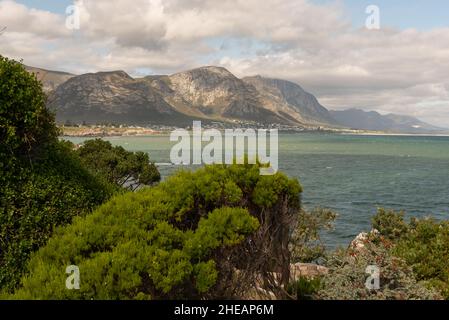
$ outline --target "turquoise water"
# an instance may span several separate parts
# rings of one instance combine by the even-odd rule
[[[325,235],[326,242],[329,246],[346,245],[360,232],[369,230],[371,217],[375,214],[377,206],[399,210],[405,210],[409,216],[433,216],[439,219],[449,219],[449,137],[391,136],[364,136],[325,134],[281,134],[279,140],[279,168],[291,177],[298,178],[303,186],[303,203],[308,210],[318,205],[336,210],[339,214],[334,231]],[[152,160],[156,162],[169,162],[170,147],[175,143],[169,142],[169,136],[153,136],[149,137],[115,137],[106,139],[116,145],[120,145],[129,150],[149,152]],[[163,176],[167,176],[177,168],[171,167],[160,167]],[[68,138],[71,142],[80,143],[85,139],[79,138]]]

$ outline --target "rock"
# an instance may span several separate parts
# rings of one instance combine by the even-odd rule
[[[363,232],[357,235],[355,239],[350,243],[349,248],[351,248],[355,250],[359,250],[364,248],[366,244],[369,240],[371,238],[379,235],[380,234],[378,230],[374,229],[370,231],[370,233]]]
[[[291,281],[297,281],[301,277],[314,278],[318,276],[326,275],[328,272],[328,268],[316,264],[308,263],[297,263],[295,264],[291,264],[290,267],[291,272],[290,277],[291,277]]]

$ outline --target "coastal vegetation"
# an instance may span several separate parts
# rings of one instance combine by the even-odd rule
[[[181,171],[155,187],[115,197],[88,216],[76,218],[72,225],[59,229],[51,240],[32,257],[29,266],[31,274],[22,278],[22,286],[13,298],[50,299],[178,299],[224,298],[239,297],[260,282],[270,288],[279,297],[283,296],[280,287],[273,278],[273,270],[284,272],[286,284],[289,276],[289,227],[296,217],[300,204],[299,194],[301,190],[298,183],[281,174],[270,176],[260,176],[258,166],[209,166],[194,172]],[[69,265],[79,266],[83,283],[80,290],[68,290],[64,287],[65,269]]]
[[[422,219],[412,218],[409,222],[405,221],[403,212],[399,212],[380,210],[378,214],[373,220],[373,228],[377,228],[382,236],[391,241],[392,247],[392,253],[396,256],[404,260],[407,265],[411,267],[418,280],[426,282],[432,287],[441,292],[445,299],[449,299],[449,271],[448,267],[449,255],[449,221],[438,221],[432,218],[428,218]]]
[[[298,181],[279,172],[271,176],[259,175],[260,165],[210,165],[194,171],[179,171],[161,183],[159,173],[147,154],[139,152],[134,153],[101,140],[88,141],[76,148],[73,144],[59,140],[53,114],[46,107],[41,83],[17,62],[0,57],[0,297],[11,299],[223,299],[238,298],[293,299],[449,299],[449,274],[447,267],[449,256],[449,222],[430,219],[405,219],[405,214],[381,209],[373,219],[371,232],[361,235],[346,248],[328,252],[321,239],[322,232],[331,228],[337,216],[333,211],[322,208],[306,211],[301,204],[302,187]],[[66,288],[67,266],[78,266],[82,283],[78,291]],[[309,263],[321,266],[317,275],[293,274],[291,268],[299,263]],[[367,266],[375,266],[380,269],[379,288],[366,287]]]
[[[160,174],[155,165],[151,162],[147,153],[141,152],[130,152],[119,146],[114,146],[109,142],[99,139],[87,141],[77,149],[76,153],[81,158],[81,163],[95,175],[99,175],[106,178],[108,182],[122,188],[126,188],[132,191],[143,186],[148,186],[160,181]]]
[[[40,84],[34,76],[25,71],[20,63],[0,57],[0,172],[0,287],[9,290],[14,288],[23,271],[30,254],[47,242],[55,226],[69,223],[74,216],[83,215],[110,197],[113,191],[107,182],[93,176],[82,166],[77,157],[64,143],[58,142],[58,132],[53,115],[45,108],[45,97]]]

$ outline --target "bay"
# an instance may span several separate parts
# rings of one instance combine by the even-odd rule
[[[318,206],[329,208],[338,212],[339,216],[334,230],[324,235],[328,247],[347,245],[360,231],[369,231],[371,218],[379,207],[406,211],[407,216],[432,216],[438,219],[449,219],[449,137],[421,136],[371,136],[330,134],[286,133],[279,136],[279,169],[292,177],[299,179],[304,189],[302,197],[304,206],[308,209]],[[169,162],[170,150],[175,143],[169,141],[169,136],[126,136],[104,138],[113,144],[122,146],[127,150],[148,152],[152,161],[160,163]],[[180,168],[161,165],[160,170],[164,178]],[[86,138],[63,138],[81,144]]]

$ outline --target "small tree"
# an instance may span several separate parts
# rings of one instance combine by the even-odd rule
[[[86,141],[77,151],[83,162],[86,167],[96,174],[100,174],[106,177],[108,181],[121,187],[125,187],[134,191],[142,185],[151,185],[160,180],[160,174],[154,164],[150,162],[148,154],[143,152],[130,152],[119,146],[113,147],[110,142],[99,139]]]
[[[76,216],[85,214],[111,196],[113,188],[104,181],[93,176],[82,166],[78,157],[63,143],[58,142],[57,136],[58,132],[52,113],[45,108],[45,96],[40,82],[31,74],[26,71],[21,63],[0,56],[0,289],[13,290],[23,273],[30,254],[46,243],[56,226],[67,224]]]
[[[323,231],[332,229],[334,221],[337,217],[337,214],[331,210],[317,207],[310,212],[303,210],[300,211],[297,221],[297,226],[294,230],[290,245],[292,253],[292,260],[295,262],[304,262],[302,263],[315,262],[326,255],[326,248],[321,238],[321,234]]]

